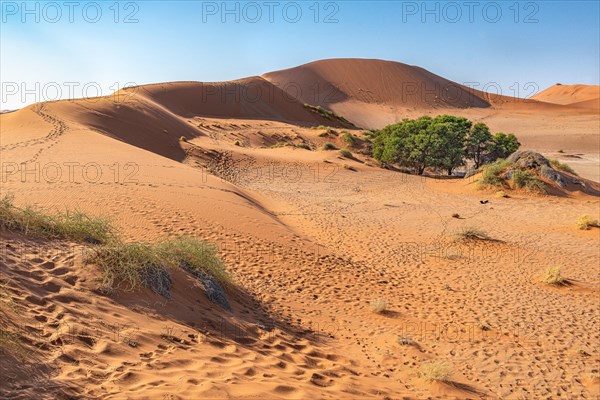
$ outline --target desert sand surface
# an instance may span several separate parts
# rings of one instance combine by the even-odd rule
[[[17,206],[31,205],[51,213],[68,209],[109,216],[129,241],[148,241],[188,234],[215,244],[236,286],[227,293],[233,310],[228,311],[209,301],[202,287],[184,270],[174,272],[170,300],[149,290],[100,292],[98,268],[82,262],[91,245],[34,238],[20,232],[2,231],[0,313],[5,343],[20,343],[2,350],[0,361],[0,397],[42,399],[92,398],[105,399],[443,399],[597,399],[600,395],[600,278],[598,244],[600,229],[579,230],[575,223],[581,214],[599,217],[599,114],[593,109],[545,101],[498,98],[457,86],[461,99],[452,101],[441,94],[452,82],[417,67],[375,60],[328,60],[257,77],[218,83],[180,82],[135,87],[102,98],[40,103],[0,116],[2,193],[14,193]],[[540,195],[512,190],[508,199],[475,188],[477,176],[466,179],[436,179],[384,169],[362,152],[367,142],[359,141],[351,159],[321,148],[327,141],[344,148],[341,129],[362,137],[365,128],[376,129],[402,118],[445,113],[461,115],[518,136],[522,146],[568,162],[586,183]],[[418,374],[422,365],[430,361],[445,361],[453,371],[449,382],[428,382]],[[419,95],[409,101],[398,94],[412,82],[437,85],[441,91],[430,100]],[[559,266],[570,284],[558,287],[540,284],[538,274],[550,266]],[[318,101],[310,94],[291,96],[291,81],[297,88],[325,87],[337,97]],[[492,240],[460,242],[454,234],[467,226],[485,230]],[[346,119],[330,119],[305,107],[304,103],[330,110]],[[370,309],[373,300],[386,300],[388,310],[377,314]]]

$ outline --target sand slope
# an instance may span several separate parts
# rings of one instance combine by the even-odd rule
[[[545,102],[565,105],[568,104],[581,106],[586,104],[589,105],[600,100],[600,86],[596,85],[567,85],[557,84],[538,93],[531,98],[533,99]]]

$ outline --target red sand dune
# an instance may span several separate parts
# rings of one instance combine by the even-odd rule
[[[580,85],[582,84],[568,85],[556,84],[533,96],[532,99],[549,103],[565,105],[569,104],[572,105],[597,105],[600,100],[600,86],[596,85]]]
[[[324,106],[347,101],[357,101],[370,104],[391,105],[399,105],[416,108],[431,108],[454,107],[458,108],[477,107],[490,107],[489,103],[463,86],[434,74],[422,68],[396,62],[366,59],[329,59],[310,63],[294,68],[268,73],[262,76],[292,94],[298,93],[298,97],[306,103]]]

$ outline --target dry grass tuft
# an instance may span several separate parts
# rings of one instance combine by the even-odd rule
[[[551,285],[559,286],[565,284],[566,282],[565,278],[562,276],[560,267],[552,266],[543,271],[540,276],[540,281],[546,284]]]
[[[13,196],[5,195],[0,201],[0,228],[11,230],[16,230],[28,235],[50,239],[67,239],[79,242],[86,242],[96,244],[107,243],[116,238],[117,234],[107,218],[91,217],[81,212],[67,212],[56,215],[47,215],[28,206],[23,209],[13,206]]]
[[[375,313],[380,314],[386,311],[388,307],[388,304],[386,300],[381,298],[379,299],[375,299],[370,302],[370,309]]]
[[[457,239],[462,240],[491,240],[490,236],[485,232],[477,228],[471,227],[467,227],[456,233]]]
[[[588,230],[592,228],[593,227],[599,227],[599,220],[595,219],[589,215],[584,215],[580,216],[577,222],[577,226],[582,230]]]
[[[449,382],[453,372],[452,368],[449,363],[443,360],[433,360],[422,364],[419,371],[419,376],[423,379],[430,382],[434,381],[443,382]]]

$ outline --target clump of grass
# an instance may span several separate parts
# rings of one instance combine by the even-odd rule
[[[342,131],[343,134],[342,139],[351,147],[352,147],[356,146],[356,142],[357,140],[355,136],[350,133],[346,131]]]
[[[452,218],[456,218],[456,219],[460,218],[460,215],[457,213],[453,213],[452,216]]]
[[[501,190],[497,192],[496,193],[496,197],[501,198],[508,198],[510,197],[507,193],[502,190]]]
[[[357,169],[350,165],[346,164],[344,164],[343,167],[345,169],[356,172],[357,170]]]
[[[14,197],[8,193],[0,201],[0,227],[21,232],[25,234],[52,239],[67,239],[79,242],[85,242],[97,244],[106,243],[113,239],[117,236],[113,227],[107,219],[98,217],[91,217],[81,212],[67,212],[55,215],[47,215],[28,206],[23,209],[14,206],[13,201]]]
[[[119,289],[127,291],[135,291],[147,286],[158,293],[168,293],[170,286],[170,280],[159,278],[168,275],[167,268],[159,257],[154,246],[143,243],[124,243],[116,242],[100,248],[88,255],[84,262],[94,264],[100,268],[102,281],[101,286],[102,290],[107,292]]]
[[[512,182],[516,188],[525,188],[530,191],[540,193],[545,193],[545,187],[544,182],[539,179],[537,175],[529,171],[515,170],[512,175]]]
[[[543,271],[540,276],[540,281],[545,284],[559,286],[565,284],[566,282],[565,278],[562,275],[560,267],[552,266]]]
[[[193,237],[182,237],[166,240],[153,244],[135,242],[131,243],[123,243],[118,234],[107,220],[102,218],[92,218],[82,213],[68,213],[52,216],[46,215],[29,207],[22,209],[13,206],[13,196],[7,195],[0,199],[0,228],[20,231],[28,235],[38,236],[49,239],[66,239],[97,244],[87,255],[84,261],[88,264],[96,264],[101,270],[101,288],[108,292],[116,289],[133,290],[148,287],[157,293],[169,297],[169,289],[172,283],[169,269],[182,268],[197,276],[210,276],[224,286],[232,286],[231,279],[218,255],[215,247]]]
[[[337,150],[338,148],[333,144],[329,142],[327,142],[322,146],[323,150]]]
[[[296,147],[308,150],[310,150],[310,146],[306,143],[305,142],[301,142],[296,145]]]
[[[234,143],[235,146],[241,146],[241,142],[238,140],[237,139]]]
[[[514,165],[506,160],[498,160],[496,162],[482,166],[482,170],[483,172],[481,177],[478,181],[478,188],[499,187],[506,187],[504,180],[499,175],[504,172],[508,169]]]
[[[563,163],[555,159],[551,159],[549,160],[552,166],[556,169],[570,173],[574,175],[578,175],[577,174],[569,164]]]
[[[215,247],[195,238],[185,236],[166,240],[154,244],[140,243],[123,243],[117,242],[101,247],[86,258],[86,263],[96,265],[100,268],[102,276],[101,286],[106,292],[118,289],[129,291],[138,290],[143,287],[147,287],[159,294],[168,297],[171,284],[170,269],[182,268],[196,276],[211,276],[224,286],[232,286],[231,279],[218,255]]]
[[[436,381],[441,382],[448,382],[452,376],[453,370],[449,363],[443,360],[433,360],[422,364],[419,370],[419,376],[423,379],[430,382]]]
[[[214,277],[222,286],[231,286],[231,278],[226,270],[223,262],[218,256],[218,252],[216,247],[208,243],[189,236],[185,236],[167,240],[157,243],[156,250],[159,258],[167,265],[174,268],[181,267],[197,276],[202,275]]]
[[[346,149],[342,149],[341,151],[340,149],[340,153],[343,157],[347,158],[351,158],[353,157],[352,153],[348,150]]]
[[[179,141],[183,142],[187,142],[188,141],[186,137],[184,136],[180,136]]]
[[[477,228],[471,227],[466,227],[459,231],[456,235],[457,238],[463,240],[491,240],[490,236],[485,232]]]
[[[370,309],[375,313],[379,314],[383,313],[387,310],[388,306],[387,300],[379,298],[381,299],[375,299],[370,302]]]
[[[599,220],[595,219],[589,215],[584,215],[580,216],[577,222],[577,226],[582,230],[588,230],[592,228],[593,227],[600,227]]]
[[[349,126],[355,126],[345,118],[334,113],[328,110],[324,109],[320,106],[314,106],[306,103],[305,102],[304,107],[313,112],[318,114],[322,117],[329,120],[337,120]]]

